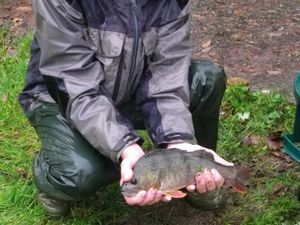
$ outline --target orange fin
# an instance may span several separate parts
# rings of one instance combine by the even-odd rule
[[[248,191],[247,190],[244,184],[240,183],[237,182],[233,180],[229,180],[228,183],[232,186],[234,190],[242,194],[244,194]]]
[[[228,182],[237,192],[242,193],[246,193],[247,191],[246,185],[245,185],[250,178],[251,175],[250,174],[247,168],[243,167],[239,165],[236,165],[235,167],[237,171],[237,175],[234,179],[230,180],[228,180]]]
[[[176,191],[169,191],[164,193],[164,194],[173,198],[184,198],[187,194],[179,190],[174,190]]]

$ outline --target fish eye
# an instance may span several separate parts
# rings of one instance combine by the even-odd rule
[[[131,180],[131,184],[135,185],[136,183],[137,185],[137,180],[138,179],[134,178]]]

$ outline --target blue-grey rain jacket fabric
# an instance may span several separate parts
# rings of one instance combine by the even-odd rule
[[[44,102],[58,102],[62,113],[71,125],[75,128],[102,154],[116,162],[125,146],[142,140],[135,132],[131,122],[119,112],[119,108],[132,98],[136,98],[136,109],[140,111],[149,134],[154,143],[161,145],[181,140],[194,142],[194,132],[191,114],[188,108],[190,95],[188,84],[188,73],[191,53],[189,39],[189,23],[190,3],[186,0],[50,0],[33,0],[33,8],[36,25],[31,51],[31,58],[28,68],[25,86],[19,98],[24,111],[33,110]]]

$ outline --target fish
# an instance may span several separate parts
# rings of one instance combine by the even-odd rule
[[[249,170],[245,167],[240,165],[226,166],[215,161],[213,154],[204,150],[199,150],[191,152],[174,148],[172,149],[159,149],[148,152],[139,159],[133,169],[133,178],[128,182],[124,182],[121,187],[121,192],[124,197],[134,197],[139,191],[146,190],[153,188],[160,190],[165,195],[175,198],[182,198],[187,195],[181,190],[189,185],[196,183],[196,175],[198,172],[202,172],[206,169],[215,169],[224,177],[225,181],[239,193],[246,193],[247,189],[245,184],[249,180],[250,176]]]

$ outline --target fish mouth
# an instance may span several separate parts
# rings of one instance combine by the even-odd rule
[[[121,187],[121,194],[126,197],[131,197],[136,196],[139,191],[135,186],[129,183],[124,183]]]

